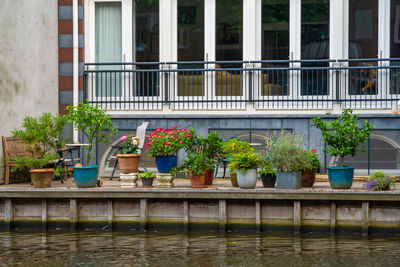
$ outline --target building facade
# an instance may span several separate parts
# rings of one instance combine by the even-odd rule
[[[248,141],[261,151],[266,137],[284,128],[304,134],[307,140],[306,148],[318,148],[324,167],[331,160],[323,151],[320,133],[311,126],[309,119],[315,116],[335,117],[344,108],[351,108],[377,126],[366,145],[366,151],[355,158],[347,158],[347,163],[356,166],[358,173],[366,173],[378,169],[400,175],[400,141],[398,116],[391,114],[400,99],[400,0],[165,0],[79,0],[77,11],[77,60],[73,60],[73,0],[59,0],[59,111],[63,114],[66,105],[73,103],[75,99],[86,99],[107,109],[112,116],[120,135],[134,130],[143,121],[150,121],[149,129],[175,126],[194,127],[202,134],[217,130],[225,139],[235,136]],[[98,148],[98,158],[104,174],[111,170],[110,154],[116,153],[109,146]],[[74,62],[78,69],[74,90]],[[117,135],[112,143],[118,143]]]

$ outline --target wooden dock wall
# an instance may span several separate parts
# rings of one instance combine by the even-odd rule
[[[0,216],[3,228],[26,227],[40,227],[44,229],[57,227],[72,228],[98,227],[112,229],[124,228],[138,230],[172,228],[188,231],[199,229],[223,232],[241,230],[260,232],[270,231],[319,232],[337,233],[344,232],[353,232],[365,234],[379,232],[400,233],[400,194],[388,192],[314,192],[250,190],[208,190],[174,189],[102,190],[90,189],[19,189],[17,190],[0,190]]]

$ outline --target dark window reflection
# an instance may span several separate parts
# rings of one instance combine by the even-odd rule
[[[133,28],[136,33],[135,38],[136,38],[134,52],[134,60],[137,62],[159,62],[159,0],[141,0],[139,1],[134,1],[134,5],[133,20],[134,26]],[[159,96],[159,76],[157,72],[148,72],[138,72],[135,74],[136,78],[136,96]],[[158,64],[146,65],[138,64],[135,69],[158,69]]]
[[[204,0],[178,0],[178,61],[204,61]],[[178,96],[204,96],[204,72],[200,71],[194,71],[194,69],[203,69],[205,64],[199,63],[191,63],[189,64],[179,64],[178,69],[183,70],[187,69],[188,71],[180,71],[178,78]]]
[[[302,16],[301,39],[301,59],[316,60],[315,62],[306,63],[302,63],[302,67],[311,67],[312,69],[301,71],[301,91],[302,95],[328,95],[328,81],[329,71],[318,69],[321,67],[329,67],[329,62],[318,62],[318,60],[329,59],[329,0],[316,0],[314,1],[302,1],[301,18]]]
[[[391,36],[390,43],[390,58],[400,58],[400,0],[391,0],[391,9],[390,32]],[[399,68],[391,68],[390,85],[390,94],[400,94],[400,73]],[[400,61],[392,61],[391,64],[393,66],[400,66]]]
[[[243,53],[242,48],[243,44],[242,40],[243,0],[216,0],[216,60],[221,61],[242,60],[242,55]],[[216,72],[216,96],[237,96],[242,95],[242,77],[240,71],[236,70],[222,70]],[[243,64],[224,63],[226,64],[217,64],[216,68],[241,68]]]
[[[349,0],[349,49],[348,54],[350,59],[377,58],[378,50],[378,0],[371,0],[367,1],[363,0]],[[359,69],[351,69],[350,73],[349,95],[372,95],[377,94],[377,69],[373,67],[377,65],[377,61],[364,61],[362,62],[350,62],[349,66],[355,66],[362,67]]]
[[[262,0],[262,60],[288,60],[289,56],[289,0]],[[288,95],[288,70],[267,70],[262,72],[263,78],[263,85],[261,93],[262,96]],[[278,63],[264,63],[262,67],[271,68],[277,67],[280,68],[287,68],[289,63]]]

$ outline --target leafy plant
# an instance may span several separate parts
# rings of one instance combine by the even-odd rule
[[[270,175],[274,175],[278,172],[273,168],[273,165],[271,161],[269,160],[264,159],[263,161],[262,159],[260,166],[261,168],[258,173],[259,174],[263,176]]]
[[[83,102],[81,102],[77,105],[70,105],[66,107],[69,112],[69,121],[74,124],[74,128],[78,130],[86,137],[88,144],[83,146],[87,149],[87,157],[85,163],[87,167],[91,159],[93,159],[92,153],[93,147],[95,143],[103,143],[107,144],[109,141],[109,137],[110,137],[117,132],[113,129],[112,124],[111,117],[99,106]],[[106,130],[110,131],[108,133],[102,132]]]
[[[199,175],[203,173],[205,171],[210,169],[214,167],[214,164],[212,160],[206,157],[206,155],[197,153],[192,153],[187,155],[187,159],[184,163],[179,169],[180,170],[186,173],[191,172],[195,175]]]
[[[41,117],[37,118],[33,118],[28,116],[23,119],[22,128],[18,128],[12,131],[12,136],[15,137],[21,138],[25,144],[25,149],[33,155],[42,160],[46,154],[50,153],[54,153],[58,146],[63,146],[61,139],[61,134],[68,120],[66,116],[58,115],[54,116],[50,113],[44,113]]]
[[[321,130],[324,141],[328,146],[323,150],[334,156],[340,157],[340,166],[343,167],[344,156],[348,155],[355,156],[357,152],[365,150],[358,145],[366,142],[370,133],[374,126],[368,123],[368,121],[364,121],[360,127],[357,123],[359,116],[357,115],[352,115],[352,109],[345,109],[339,118],[330,122],[325,121],[320,117],[312,118],[312,125]]]
[[[255,169],[259,167],[262,160],[260,155],[259,154],[259,153],[254,152],[254,149],[250,149],[250,150],[243,153],[237,153],[232,155],[229,166],[231,172],[235,171],[239,171],[241,172],[245,171],[249,169]]]
[[[214,163],[216,163],[221,159],[224,157],[224,153],[223,146],[224,143],[222,138],[220,137],[218,133],[214,132],[210,132],[205,140],[204,154],[205,154],[207,158],[211,159]]]
[[[150,179],[155,178],[155,174],[153,172],[149,171],[146,172],[140,173],[139,172],[138,177],[141,179]]]
[[[21,138],[25,145],[25,150],[31,153],[31,156],[27,157],[20,157],[18,156],[7,159],[9,161],[15,162],[15,164],[12,168],[12,170],[27,168],[42,168],[47,166],[59,158],[55,151],[59,146],[63,146],[63,142],[61,140],[61,133],[67,122],[67,117],[59,115],[54,116],[50,113],[44,113],[40,118],[25,117],[21,128],[18,128],[13,131],[11,136]]]
[[[186,129],[178,129],[178,125],[169,129],[156,128],[154,132],[149,134],[148,141],[145,145],[145,149],[149,150],[150,155],[154,157],[157,156],[169,156],[173,155],[180,149],[186,147],[191,143],[192,137],[194,133],[193,129],[190,130]]]
[[[64,167],[59,166],[55,168],[54,169],[54,173],[53,171],[54,176],[59,177],[64,175],[65,174],[69,174],[72,172],[69,169]]]
[[[124,144],[122,148],[122,154],[137,154],[138,152],[138,147],[140,140],[140,138],[138,137],[134,137],[131,135],[127,135],[129,136],[123,136],[119,139],[124,142]]]
[[[302,137],[290,132],[286,131],[282,131],[278,136],[269,138],[266,143],[266,156],[271,162],[274,167],[279,171],[284,171],[282,172],[291,171],[299,171],[301,168],[300,154],[301,154],[303,150],[303,146],[304,142]]]
[[[304,151],[299,154],[299,160],[301,165],[300,170],[303,171],[310,171],[316,169],[320,167],[320,162],[318,158],[318,156],[315,149],[314,149],[310,151]]]
[[[366,189],[371,191],[375,191],[390,190],[393,185],[394,187],[395,183],[395,178],[392,178],[382,172],[379,171],[367,179]]]
[[[239,139],[230,139],[223,143],[222,147],[225,154],[225,155],[229,157],[232,153],[233,154],[243,153],[251,150],[250,144],[246,142],[238,140]]]

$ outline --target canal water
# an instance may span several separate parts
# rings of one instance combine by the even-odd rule
[[[0,266],[175,266],[308,266],[400,266],[400,237],[395,235],[391,236],[378,236],[362,237],[358,235],[336,236],[320,236],[312,234],[306,235],[281,235],[269,233],[257,234],[245,234],[229,233],[225,234],[205,233],[191,233],[187,234],[177,233],[153,232],[141,233],[133,231],[120,232],[106,231],[82,231],[70,232],[60,231],[32,232],[20,230],[16,230],[9,232],[0,232]]]

